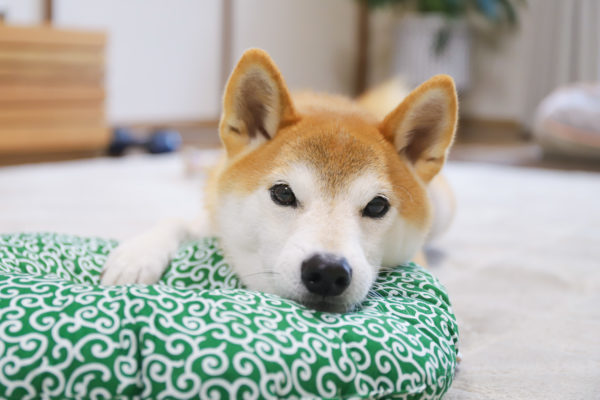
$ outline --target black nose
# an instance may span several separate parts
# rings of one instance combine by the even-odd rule
[[[301,268],[301,278],[303,283],[309,292],[323,296],[333,296],[340,295],[350,284],[352,276],[352,270],[345,258],[336,257],[335,255],[326,253],[320,253],[312,256],[304,261]]]

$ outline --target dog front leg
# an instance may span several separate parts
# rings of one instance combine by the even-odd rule
[[[157,282],[164,272],[174,254],[178,249],[183,241],[199,236],[203,230],[200,226],[203,222],[196,218],[192,223],[174,219],[163,221],[148,231],[123,242],[110,253],[103,268],[101,279],[101,285],[116,285],[134,283],[152,284]]]

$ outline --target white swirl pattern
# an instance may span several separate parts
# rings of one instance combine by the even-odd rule
[[[98,284],[100,271],[108,253],[117,245],[115,241],[54,234],[0,235],[0,399],[67,398],[77,399],[140,398],[167,399],[393,398],[402,399],[438,399],[449,389],[455,370],[458,335],[456,322],[445,290],[433,275],[412,263],[380,276],[375,286],[376,295],[366,300],[356,312],[342,314],[331,314],[314,311],[278,296],[245,290],[227,264],[214,239],[183,245],[159,284],[104,287]]]

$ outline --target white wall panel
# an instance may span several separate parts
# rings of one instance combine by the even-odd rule
[[[108,117],[111,122],[162,121],[212,119],[218,116],[220,105],[221,4],[219,0],[191,1],[187,0],[55,0],[55,26],[106,30],[109,35],[107,80],[107,98]]]
[[[5,21],[10,24],[38,24],[42,19],[42,0],[0,0],[0,12],[5,12]]]
[[[234,63],[238,59],[246,48],[259,47],[268,51],[283,73],[285,79],[291,89],[312,89],[346,94],[351,92],[354,80],[357,39],[356,27],[358,9],[354,0],[235,0],[234,5],[233,38]]]

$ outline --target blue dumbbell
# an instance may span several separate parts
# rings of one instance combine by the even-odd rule
[[[153,154],[167,153],[175,151],[180,147],[182,141],[181,136],[177,131],[164,129],[155,131],[147,139],[141,139],[137,138],[126,128],[119,127],[114,129],[113,133],[113,137],[108,149],[109,155],[116,156],[122,156],[126,150],[133,147],[140,147]]]

